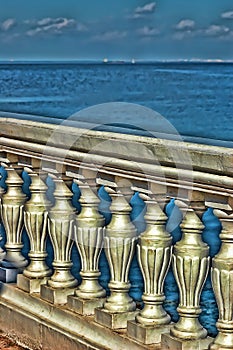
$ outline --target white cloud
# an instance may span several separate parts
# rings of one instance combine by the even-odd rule
[[[230,33],[230,29],[228,27],[221,25],[211,25],[205,30],[205,34],[208,36],[222,36]]]
[[[134,13],[126,17],[128,19],[137,19],[145,17],[141,14],[135,13]]]
[[[159,34],[159,30],[155,28],[147,26],[145,26],[137,30],[137,33],[142,36],[150,37],[155,36]]]
[[[149,3],[148,3],[143,6],[139,6],[134,9],[133,13],[127,16],[126,18],[131,19],[136,19],[143,18],[150,14],[154,13],[156,6],[156,2],[151,2]]]
[[[195,30],[187,30],[185,31],[177,31],[172,35],[173,39],[178,40],[183,40],[188,38],[192,38],[196,37],[201,34],[201,30],[193,31]]]
[[[34,24],[37,22],[35,20],[27,19],[23,21],[23,24],[30,25]]]
[[[125,31],[110,31],[102,34],[97,35],[92,38],[95,41],[108,41],[121,39],[127,36],[127,32]]]
[[[233,37],[233,31],[230,30],[230,31],[223,35],[220,35],[219,38],[220,39],[223,41],[231,41],[232,43]]]
[[[16,24],[16,20],[12,18],[10,18],[6,20],[0,24],[0,28],[4,31],[8,31],[9,30]]]
[[[226,19],[233,19],[233,11],[228,11],[226,12],[225,12],[221,14],[221,18]]]
[[[195,25],[195,21],[188,19],[184,19],[182,20],[176,25],[175,29],[180,30],[190,30],[194,29]]]
[[[50,33],[61,34],[64,29],[72,28],[76,28],[77,24],[75,20],[74,19],[60,18],[46,18],[39,20],[36,24],[37,26],[27,31],[26,34],[29,36],[34,36],[41,33]]]
[[[45,26],[50,25],[56,23],[58,23],[63,19],[59,18],[54,18],[46,17],[48,18],[44,18],[38,21],[37,20],[37,25],[40,26]]]
[[[28,36],[34,36],[39,33],[41,32],[40,28],[37,28],[29,30],[26,32],[27,37]]]
[[[177,31],[173,34],[173,38],[176,40],[183,40],[189,38],[199,37],[200,38],[207,37],[211,38],[212,37],[217,38],[223,40],[232,38],[232,34],[233,32],[227,27],[223,25],[218,25],[212,24],[214,25],[211,25],[207,28],[193,29],[181,30]]]
[[[58,18],[46,23],[48,24],[43,26],[43,30],[47,31],[52,29],[57,30],[59,30],[66,27],[74,26],[76,23],[77,22],[73,19],[62,18]]]
[[[152,3],[148,3],[141,7],[140,6],[135,9],[134,12],[136,14],[144,14],[153,13],[155,9],[156,5],[156,2],[150,2]]]

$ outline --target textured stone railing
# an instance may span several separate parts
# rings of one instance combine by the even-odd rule
[[[152,347],[167,349],[233,349],[233,261],[231,250],[233,246],[233,216],[232,212],[233,178],[233,149],[152,138],[81,129],[70,125],[58,126],[38,122],[1,118],[0,123],[1,162],[7,173],[6,191],[1,190],[1,218],[5,231],[6,239],[1,256],[0,278],[3,282],[0,303],[2,308],[13,310],[20,321],[11,323],[12,331],[16,332],[20,340],[33,348],[50,348],[53,343],[53,332],[63,334],[71,349],[80,349],[81,344],[89,349],[144,349]],[[211,269],[212,283],[219,310],[219,319],[217,323],[218,334],[215,339],[209,337],[198,319],[201,312],[200,298],[209,269]],[[203,225],[202,216],[207,207],[212,207],[222,224],[221,249],[211,262],[209,248],[202,238]],[[175,279],[179,290],[178,322],[172,323],[171,318],[162,306],[165,300],[164,284],[171,262]],[[143,307],[139,308],[129,293],[130,288],[129,271],[134,254],[136,254],[144,282]],[[171,233],[167,231],[166,204],[174,197],[183,215],[181,226],[182,238],[173,246]],[[129,202],[136,191],[146,205],[145,223],[147,228],[139,234],[130,216],[132,208]],[[99,283],[100,270],[99,259],[103,249],[110,270],[109,293],[106,298],[106,290]],[[107,225],[99,209],[101,202],[97,192],[102,185],[111,200],[111,219]],[[17,328],[28,322],[52,328],[51,334],[41,340],[40,335],[26,327],[17,332]],[[70,270],[74,262],[71,252],[73,245],[77,247],[81,261],[80,284]],[[72,204],[72,182],[78,185],[81,195],[79,201],[81,208],[79,214]],[[23,181],[21,175],[24,169],[31,179],[29,200],[22,190]],[[28,262],[22,252],[22,235],[25,227],[29,240]],[[48,174],[55,184],[54,200],[48,199],[46,181]],[[53,258],[52,266],[48,266],[46,260],[48,253],[46,243],[48,236],[52,244]],[[7,325],[5,317],[1,315],[1,328],[6,331]],[[88,316],[89,328],[85,328]],[[60,349],[65,348],[61,342]]]

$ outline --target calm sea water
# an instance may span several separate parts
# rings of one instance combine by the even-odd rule
[[[160,113],[173,124],[180,134],[217,139],[232,140],[233,136],[233,125],[232,121],[233,109],[233,64],[156,63],[156,64],[116,65],[96,64],[48,64],[0,65],[0,111],[22,112],[46,116],[65,118],[82,109],[100,103],[121,101],[139,104],[150,108]]]
[[[86,64],[54,64],[0,65],[0,111],[25,113],[65,119],[76,112],[94,105],[107,102],[127,102],[139,104],[152,109],[162,114],[167,120],[171,122],[180,134],[208,138],[233,141],[233,125],[232,121],[233,109],[233,64],[189,64],[179,63],[161,64],[122,65]],[[200,300],[203,311],[200,320],[213,337],[216,333],[215,323],[218,316],[218,312],[211,285],[209,276]],[[219,237],[220,225],[210,208],[204,216],[206,227],[202,237],[210,246],[211,256],[215,255],[219,248]],[[177,287],[171,272],[170,272],[165,285],[166,299],[165,307],[172,316],[173,320],[177,320],[176,308],[179,301]],[[130,273],[132,286],[131,295],[140,302],[143,289],[142,277],[136,259],[134,259]],[[106,288],[109,280],[109,271],[104,254],[102,254],[100,264],[102,275],[100,280],[102,285]],[[140,213],[140,206],[135,200],[132,217],[139,226],[143,227],[143,219]],[[73,252],[74,260],[73,272],[79,279],[80,260],[75,247]],[[175,243],[180,237],[180,232],[178,228],[173,234]],[[52,253],[48,262],[52,263]],[[24,236],[25,242],[28,247],[26,236]]]

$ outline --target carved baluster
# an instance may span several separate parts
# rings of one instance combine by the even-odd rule
[[[0,247],[0,262],[3,260],[6,254],[4,250],[3,251],[2,247]],[[0,189],[0,207],[2,203],[2,197],[5,192],[3,188],[1,186]],[[0,241],[2,241],[2,236],[0,233]]]
[[[172,242],[172,237],[165,229],[165,225],[167,218],[163,211],[155,200],[147,198],[146,202],[147,210],[145,217],[147,225],[145,232],[139,237],[139,243],[137,246],[139,264],[142,272],[145,287],[142,299],[144,303],[144,307],[136,317],[136,321],[128,321],[128,335],[145,344],[160,343],[161,341],[161,334],[166,332],[171,328],[164,326],[170,323],[170,317],[163,308],[163,302],[165,298],[163,289],[164,285],[164,281],[168,271],[171,262]]]
[[[30,189],[31,193],[31,198],[25,205],[24,219],[25,225],[30,242],[31,250],[30,248],[29,256],[31,261],[28,267],[24,270],[23,274],[19,274],[17,278],[17,286],[26,291],[31,293],[40,292],[40,285],[46,283],[51,273],[51,271],[46,264],[45,259],[47,257],[46,246],[47,231],[48,211],[50,204],[46,197],[46,193],[47,187],[40,177],[35,173],[30,173],[31,181]]]
[[[182,239],[174,245],[173,264],[173,270],[177,284],[179,289],[180,297],[179,305],[177,309],[180,317],[177,323],[170,329],[170,336],[166,335],[162,335],[163,345],[164,349],[175,349],[179,346],[180,349],[200,349],[201,344],[208,346],[209,340],[205,339],[207,335],[207,331],[202,326],[199,322],[198,318],[201,312],[200,303],[200,296],[208,273],[210,257],[208,256],[209,252],[209,247],[202,241],[201,234],[204,227],[201,221],[192,208],[186,208],[186,213],[181,225],[182,233]],[[184,210],[184,205],[182,205],[182,209]],[[204,338],[204,342],[200,340]]]
[[[219,217],[222,224],[222,231],[220,235],[222,243],[219,253],[213,258],[211,273],[213,287],[219,310],[219,318],[217,324],[218,334],[214,341],[210,346],[209,349],[214,350],[220,350],[224,349],[228,350],[233,349],[233,260],[232,256],[233,242],[233,214],[229,215],[221,210],[214,210],[214,214]]]
[[[70,270],[72,266],[71,255],[71,250],[73,245],[74,231],[75,209],[71,204],[72,193],[61,178],[54,179],[56,187],[54,194],[55,200],[55,204],[49,212],[49,217],[48,224],[49,234],[54,250],[54,262],[53,260],[54,273],[48,281],[48,285],[41,285],[41,297],[49,302],[59,304],[65,304],[67,301],[67,296],[74,293],[74,289],[77,285],[77,281],[72,275]]]
[[[16,171],[11,167],[7,167],[6,169],[8,176],[6,181],[7,187],[8,185],[7,191],[2,197],[1,211],[2,221],[5,228],[6,234],[6,242],[5,246],[6,250],[6,255],[1,263],[0,274],[0,280],[6,282],[15,282],[18,273],[23,271],[23,268],[27,265],[27,261],[21,253],[22,248],[23,246],[22,241],[23,219],[23,212],[24,204],[26,200],[26,195],[22,192],[22,188],[23,181]]]
[[[136,238],[136,230],[130,219],[130,215],[131,208],[119,190],[117,191],[111,191],[110,195],[112,196],[113,201],[110,208],[112,212],[112,219],[106,230],[106,235],[104,239],[105,245],[105,253],[110,267],[111,279],[109,284],[110,294],[105,303],[103,309],[96,309],[95,318],[97,322],[107,327],[115,329],[120,328],[125,328],[127,325],[127,320],[133,319],[137,313],[135,303],[128,294],[130,288],[130,284],[128,276],[130,267],[135,250]]]
[[[99,199],[94,191],[86,181],[78,181],[79,187],[81,191],[81,195],[80,202],[82,206],[81,212],[76,218],[75,240],[81,258],[82,268],[80,274],[82,278],[82,282],[75,292],[75,296],[68,296],[68,306],[73,310],[81,314],[89,315],[94,314],[94,309],[97,307],[102,307],[105,300],[106,291],[101,287],[98,281],[100,274],[98,266],[100,255],[103,245],[103,240],[105,228],[104,229],[105,219],[98,211]]]

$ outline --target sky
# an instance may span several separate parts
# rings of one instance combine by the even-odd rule
[[[87,60],[108,58],[109,59],[138,59],[159,60],[194,59],[212,59],[233,60],[233,0],[155,0],[60,0],[0,0],[0,60]]]

